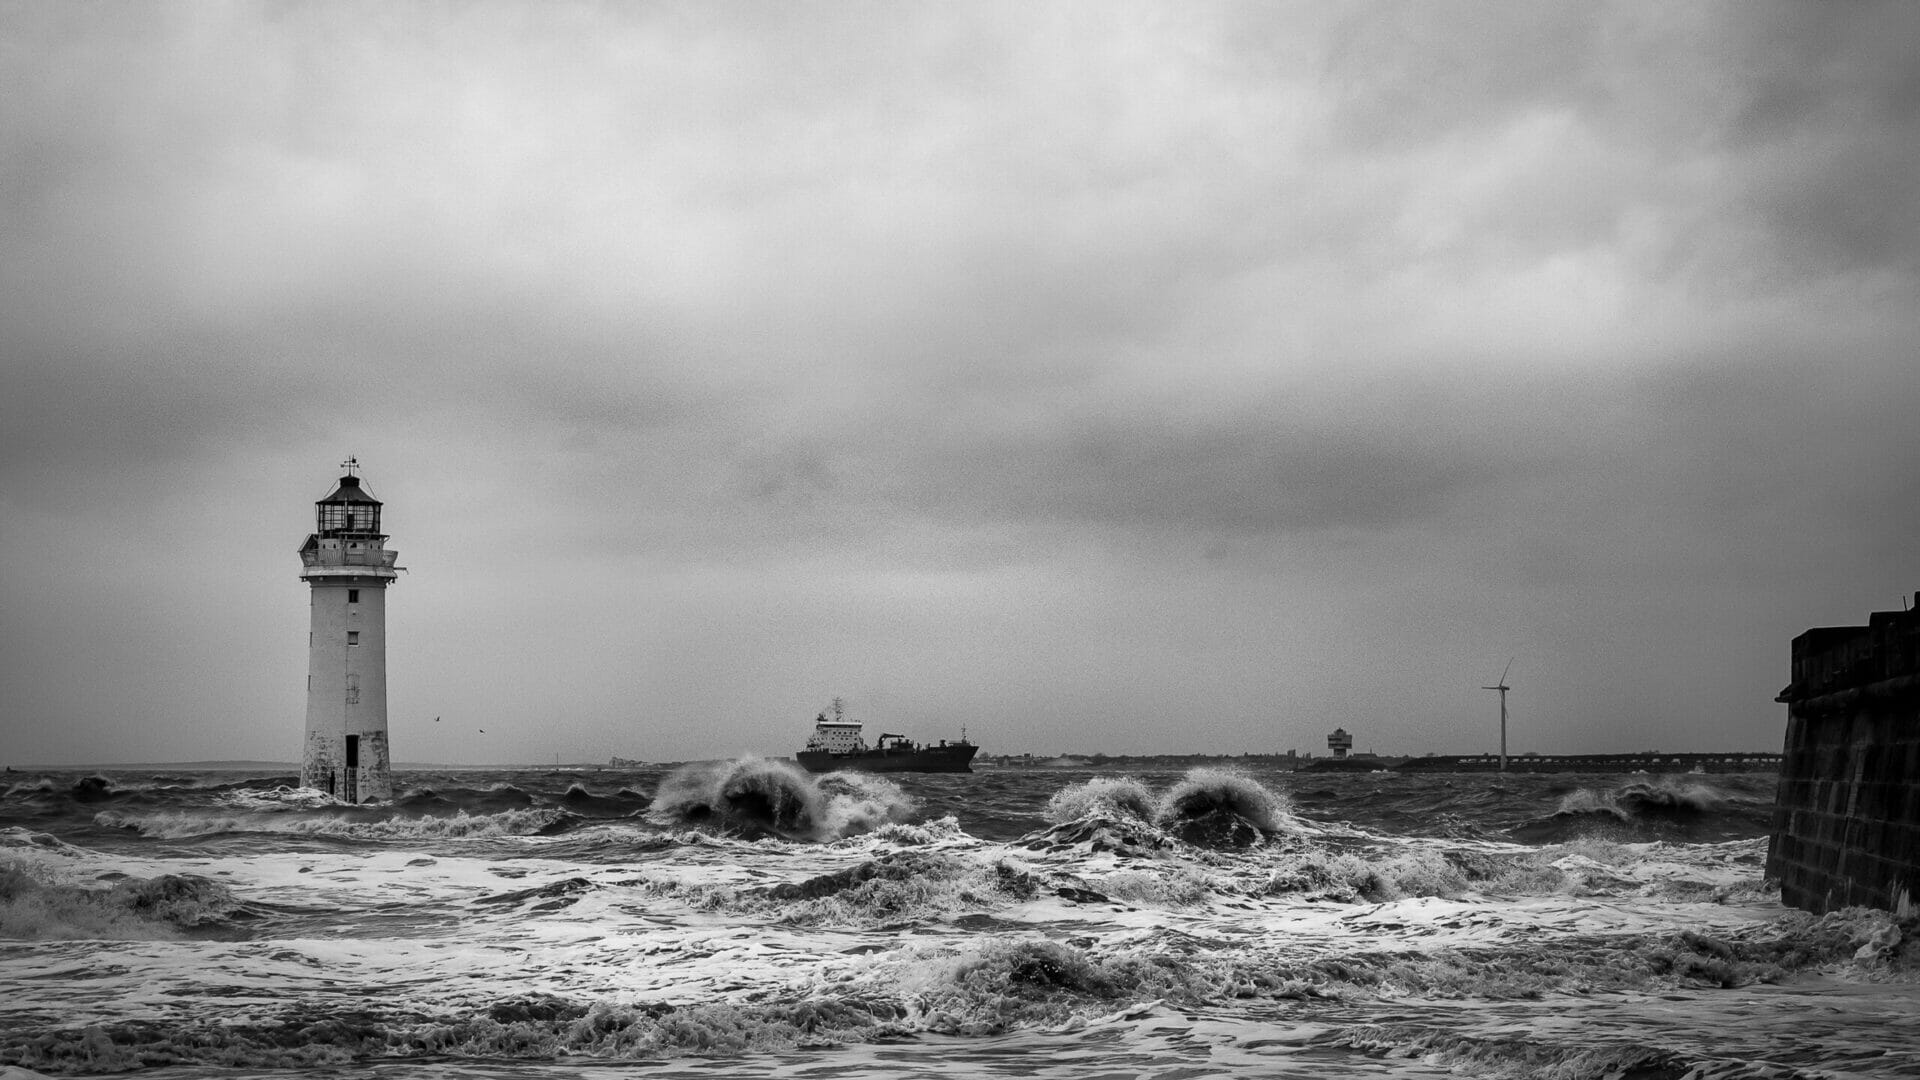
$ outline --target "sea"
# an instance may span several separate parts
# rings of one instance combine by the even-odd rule
[[[1515,1077],[1563,1080],[1920,1077],[1920,956],[1914,919],[1861,908],[1817,916],[1783,907],[1764,870],[1774,774],[1657,775],[1318,773],[1222,762],[1195,767],[977,766],[971,775],[808,775],[786,761],[751,758],[631,769],[401,771],[391,804],[345,806],[283,774],[165,769],[7,773],[0,783],[0,1076],[351,1077],[432,1080],[903,1078]]]

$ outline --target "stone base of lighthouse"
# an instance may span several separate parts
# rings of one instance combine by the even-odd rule
[[[352,733],[309,731],[303,757],[301,786],[323,791],[344,802],[390,801],[394,792],[387,734],[383,731]]]

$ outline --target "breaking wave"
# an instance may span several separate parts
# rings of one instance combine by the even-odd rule
[[[1223,769],[1195,768],[1163,795],[1156,809],[1155,820],[1165,826],[1187,829],[1196,827],[1203,836],[1223,825],[1232,830],[1244,823],[1263,833],[1285,832],[1292,824],[1286,799],[1247,775]]]
[[[165,940],[191,936],[234,936],[223,932],[228,919],[242,908],[227,886],[197,875],[163,875],[153,878],[123,878],[102,889],[44,881],[19,866],[0,866],[0,938],[23,940]]]
[[[1628,839],[1684,838],[1690,840],[1724,839],[1766,832],[1772,806],[1765,801],[1723,790],[1711,783],[1689,776],[1663,776],[1606,787],[1579,788],[1564,795],[1553,813],[1521,823],[1509,832],[1517,840],[1539,843],[1594,836]]]
[[[865,832],[887,823],[907,820],[916,803],[889,780],[858,773],[831,773],[817,779],[792,764],[749,756],[729,761],[705,762],[683,766],[663,779],[646,817],[657,824],[711,827],[742,837],[772,836],[790,840],[822,841]]]
[[[1057,791],[1049,800],[1044,817],[1055,826],[1049,831],[1053,842],[1085,842],[1100,850],[1155,849],[1165,847],[1164,833],[1196,846],[1215,848],[1246,847],[1297,828],[1286,799],[1249,776],[1229,770],[1205,767],[1192,769],[1157,797],[1147,785],[1131,777],[1098,777]]]
[[[1080,784],[1060,789],[1050,797],[1044,816],[1049,823],[1060,824],[1091,817],[1108,817],[1129,818],[1140,821],[1152,821],[1155,815],[1157,800],[1146,784],[1134,778],[1124,776],[1115,778],[1097,777]]]
[[[117,793],[108,778],[98,775],[93,775],[80,778],[73,783],[69,789],[69,795],[75,802],[91,802],[100,801],[111,797]]]

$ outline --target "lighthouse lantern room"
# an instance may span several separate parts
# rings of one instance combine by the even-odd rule
[[[350,803],[390,800],[392,796],[391,761],[388,741],[384,604],[387,587],[397,577],[396,552],[386,548],[380,520],[382,504],[360,483],[357,461],[350,457],[334,490],[316,504],[315,530],[301,547],[302,579],[310,585],[310,630],[306,720],[300,783]]]

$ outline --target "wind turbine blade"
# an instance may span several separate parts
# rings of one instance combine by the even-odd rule
[[[1510,659],[1499,680],[1500,685],[1506,685],[1507,675],[1511,668],[1512,664],[1517,656]]]

